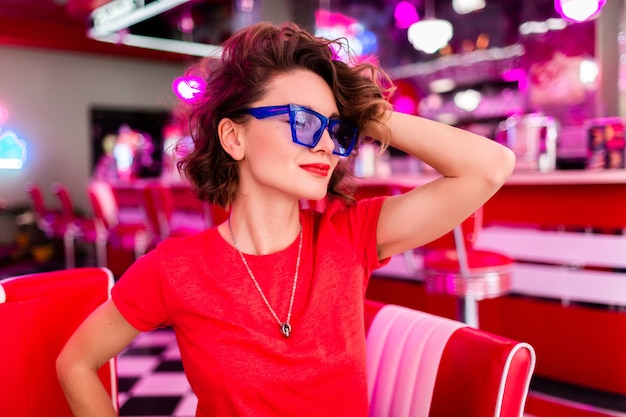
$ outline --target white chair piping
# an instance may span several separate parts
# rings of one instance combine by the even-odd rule
[[[503,370],[499,386],[494,417],[500,417],[506,382],[509,373],[512,360],[518,351],[522,349],[528,349],[530,356],[530,364],[528,372],[528,378],[526,378],[526,383],[524,389],[523,396],[524,400],[520,403],[525,404],[525,400],[528,394],[531,380],[530,376],[533,372],[535,366],[536,356],[534,349],[530,344],[524,342],[520,342],[509,352]],[[524,413],[524,407],[521,407],[519,411],[519,417],[523,417]]]

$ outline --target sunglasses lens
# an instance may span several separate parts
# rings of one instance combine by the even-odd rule
[[[357,134],[357,129],[352,125],[348,123],[344,122],[340,122],[333,125],[331,131],[331,137],[335,143],[335,152],[342,156],[346,156],[350,152],[356,138]]]
[[[304,110],[296,110],[292,115],[292,131],[294,135],[293,139],[295,143],[309,147],[315,147],[323,134],[322,129],[324,122],[317,114]],[[332,119],[329,121],[330,127],[329,132],[335,146],[334,147],[333,153],[342,156],[348,156],[358,136],[358,129],[352,124],[338,120]]]
[[[322,122],[316,115],[300,110],[294,113],[293,125],[296,136],[295,138],[296,142],[308,146],[314,146],[313,144],[322,127]]]

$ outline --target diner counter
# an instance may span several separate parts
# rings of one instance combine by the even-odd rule
[[[611,230],[626,230],[626,169],[614,170],[557,170],[549,172],[527,171],[515,171],[501,189],[484,205],[483,220],[485,225],[499,224],[516,225],[553,229],[589,228]],[[430,173],[426,174],[398,174],[382,177],[362,178],[358,180],[359,184],[372,186],[391,185],[413,188],[418,187],[439,177],[439,174]]]
[[[557,170],[546,172],[519,170],[514,171],[510,178],[507,180],[506,185],[571,185],[580,184],[584,185],[589,184],[626,184],[626,169],[616,169],[612,170]],[[359,183],[373,185],[394,184],[411,187],[417,187],[440,177],[440,174],[434,173],[410,174],[394,174],[387,176],[382,176],[363,178],[358,179]]]

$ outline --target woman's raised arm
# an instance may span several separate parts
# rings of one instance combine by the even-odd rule
[[[504,184],[514,168],[515,157],[512,151],[490,139],[445,124],[415,116],[389,111],[383,121],[390,131],[390,145],[416,157],[439,172],[442,177],[404,194],[390,198],[384,203],[379,219],[377,237],[379,255],[381,259],[427,243],[450,231],[482,205]]]

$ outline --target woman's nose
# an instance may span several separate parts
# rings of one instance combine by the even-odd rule
[[[316,152],[318,151],[322,151],[328,154],[330,154],[333,152],[335,145],[333,141],[330,136],[328,129],[324,129],[321,136],[320,140],[317,144],[312,150]]]

